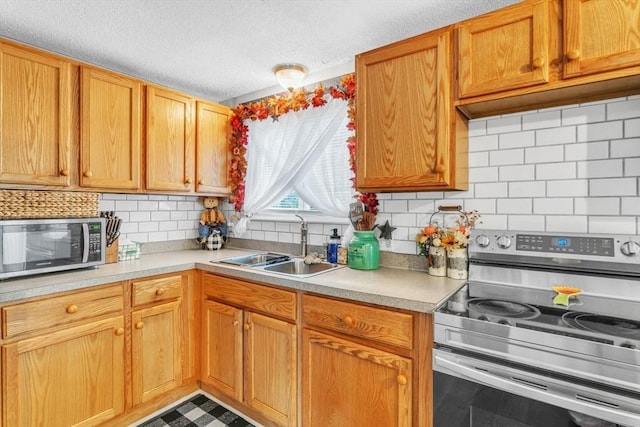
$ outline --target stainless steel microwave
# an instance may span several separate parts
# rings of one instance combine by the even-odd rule
[[[105,233],[105,218],[66,218],[64,219],[38,219],[0,220],[0,280],[14,277],[53,272],[97,266],[105,263],[106,244]]]

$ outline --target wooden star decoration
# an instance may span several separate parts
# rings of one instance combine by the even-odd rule
[[[382,239],[391,240],[392,238],[392,232],[397,229],[395,228],[397,227],[392,227],[389,223],[388,219],[383,226],[378,225],[376,226],[380,231],[380,238]]]

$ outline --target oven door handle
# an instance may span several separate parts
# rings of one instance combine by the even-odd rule
[[[640,414],[624,410],[614,403],[608,403],[606,396],[601,399],[585,396],[558,381],[554,381],[528,373],[521,375],[512,375],[512,370],[502,366],[499,372],[495,372],[497,367],[480,360],[434,349],[433,354],[434,370],[459,377],[500,390],[537,400],[578,412],[585,413],[604,420],[626,425],[640,425]],[[548,387],[549,382],[554,387]]]

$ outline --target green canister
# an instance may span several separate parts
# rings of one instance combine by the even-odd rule
[[[348,265],[350,268],[362,270],[373,270],[379,268],[379,243],[375,235],[374,231],[354,231],[354,237],[350,240],[348,248]]]

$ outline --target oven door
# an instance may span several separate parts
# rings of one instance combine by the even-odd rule
[[[434,427],[556,427],[595,426],[602,427],[625,426],[640,426],[640,396],[630,393],[575,380],[557,373],[544,372],[485,358],[481,356],[437,346],[433,353],[434,385]]]

